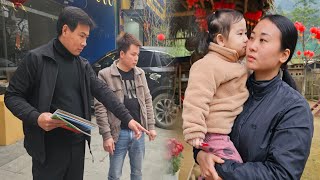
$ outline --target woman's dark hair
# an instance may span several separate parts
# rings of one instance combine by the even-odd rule
[[[266,19],[270,21],[277,26],[281,33],[281,40],[280,38],[281,44],[281,51],[285,51],[283,50],[288,49],[290,50],[290,54],[287,60],[284,64],[282,64],[281,68],[283,71],[283,75],[282,80],[286,82],[288,84],[293,88],[297,90],[296,84],[294,80],[288,71],[287,66],[287,64],[291,59],[294,53],[297,42],[298,37],[298,33],[297,30],[294,25],[288,18],[281,15],[266,15],[260,20]]]
[[[62,28],[65,24],[66,25],[71,29],[69,30],[74,31],[78,24],[87,25],[92,29],[96,27],[96,25],[94,21],[90,18],[88,14],[81,9],[76,7],[70,6],[66,7],[65,7],[60,14],[57,22],[57,26],[56,28],[58,36],[60,36],[62,33]]]
[[[190,43],[194,49],[192,50],[195,50],[196,54],[202,57],[208,53],[208,49],[210,42],[212,42],[217,43],[216,38],[218,34],[222,34],[225,38],[228,38],[230,30],[232,24],[239,22],[243,19],[243,15],[239,12],[235,10],[229,9],[219,9],[207,17],[208,31],[206,32],[200,32],[194,37],[188,40],[189,45]],[[192,48],[189,47],[189,49],[192,49]]]

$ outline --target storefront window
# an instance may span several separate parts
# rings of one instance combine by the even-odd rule
[[[64,6],[63,1],[62,2],[51,0],[36,0],[28,1],[22,5],[24,7],[14,8],[10,1],[0,0],[0,95],[4,93],[10,79],[14,73],[17,67],[25,55],[29,50],[37,47],[48,42],[48,41],[56,36],[56,23],[58,16],[58,14]]]
[[[29,0],[23,3],[23,7],[13,7],[13,3],[8,0],[0,0],[0,95],[4,94],[9,81],[24,57],[29,50],[33,49],[45,44],[55,37],[57,36],[56,29],[56,25],[58,17],[62,9],[66,6],[74,6],[82,9],[97,23],[97,28],[90,32],[90,37],[87,42],[88,45],[80,55],[86,58],[90,63],[102,57],[107,52],[115,48],[115,40],[118,33],[118,25],[119,19],[117,10],[118,8],[117,1],[110,1],[114,3],[104,3],[109,1],[83,0]]]

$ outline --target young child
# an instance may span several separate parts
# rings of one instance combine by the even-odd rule
[[[242,110],[244,102],[247,100],[249,94],[246,88],[246,81],[248,76],[248,72],[245,66],[241,63],[241,59],[245,56],[246,44],[248,40],[246,33],[246,22],[241,13],[234,10],[225,9],[221,9],[212,14],[208,18],[208,31],[205,36],[198,36],[199,40],[196,52],[205,56],[193,64],[190,71],[188,86],[185,93],[182,116],[183,120],[183,133],[186,141],[191,145],[197,148],[201,148],[225,159],[230,159],[242,162],[241,158],[233,144],[230,140],[228,135],[231,131],[235,118],[239,115]]]

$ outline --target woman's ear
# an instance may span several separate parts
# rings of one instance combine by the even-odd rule
[[[289,49],[285,49],[282,53],[280,57],[280,61],[282,64],[286,62],[288,59],[290,54],[290,50]]]
[[[218,34],[216,38],[217,44],[224,47],[225,45],[225,40],[222,34]]]

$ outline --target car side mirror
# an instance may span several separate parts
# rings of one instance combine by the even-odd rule
[[[161,78],[161,75],[156,73],[151,73],[153,74],[150,74],[149,78],[152,80],[157,81],[155,82],[159,83],[158,79]]]

